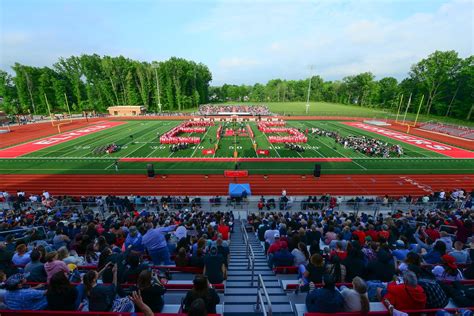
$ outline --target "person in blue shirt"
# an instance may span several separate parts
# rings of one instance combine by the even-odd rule
[[[287,243],[282,243],[282,246],[280,250],[276,251],[273,255],[269,253],[269,266],[271,267],[288,266],[293,266],[294,264],[294,256],[290,253],[286,244]]]
[[[159,265],[163,263],[166,265],[172,265],[173,263],[170,259],[170,254],[167,243],[165,238],[165,234],[172,231],[176,228],[176,225],[173,225],[165,227],[161,227],[153,228],[153,225],[149,223],[146,227],[148,229],[142,238],[142,243],[148,252],[151,258],[154,265]]]
[[[14,274],[8,278],[5,284],[6,290],[7,290],[4,297],[4,303],[8,309],[15,310],[40,310],[45,309],[48,305],[46,297],[44,290],[40,290],[29,288],[23,289],[23,285],[26,281],[26,280],[23,274]]]
[[[315,289],[307,294],[306,301],[307,312],[335,313],[344,311],[344,299],[340,293],[335,286],[335,282],[334,278],[330,275],[323,275],[323,287],[321,288]]]
[[[135,226],[131,226],[129,229],[129,232],[126,238],[124,243],[127,250],[130,246],[130,251],[142,253],[144,251],[144,247],[142,243],[142,235],[140,234]]]
[[[407,249],[406,249],[404,241],[400,240],[397,240],[395,246],[396,244],[396,248],[393,252],[392,250],[392,255],[397,258],[396,259],[400,261],[404,261],[405,260],[407,255],[410,251]]]
[[[437,264],[442,262],[441,258],[446,252],[446,246],[444,242],[438,240],[434,245],[434,247],[427,253],[422,256],[425,262],[429,264]]]

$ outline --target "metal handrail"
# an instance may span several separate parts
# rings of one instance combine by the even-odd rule
[[[242,219],[241,224],[242,222],[241,228],[243,236],[243,241],[245,245],[246,251],[246,256],[248,260],[247,269],[252,271],[251,272],[251,286],[255,285],[254,284],[255,268],[255,256],[251,245],[249,242],[249,238],[246,230],[244,221]]]
[[[261,274],[259,274],[257,280],[258,280],[257,295],[257,299],[255,307],[256,312],[257,311],[262,311],[263,316],[272,316],[272,305],[266,288]],[[267,303],[268,308],[268,312],[265,307],[265,303],[263,302],[262,291]]]
[[[248,269],[252,270],[251,271],[251,286],[255,285],[254,284],[255,266],[255,256],[252,248],[249,243],[248,247],[249,251],[248,260]]]

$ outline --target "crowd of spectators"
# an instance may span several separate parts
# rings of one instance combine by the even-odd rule
[[[404,310],[430,308],[441,309],[447,305],[450,298],[459,307],[474,307],[474,288],[463,284],[463,280],[474,280],[474,247],[473,228],[474,212],[469,208],[454,208],[449,210],[431,209],[420,209],[374,216],[363,213],[354,213],[328,211],[318,212],[264,212],[248,216],[248,222],[254,229],[258,238],[265,246],[269,268],[294,266],[298,272],[298,291],[307,292],[306,305],[309,312],[367,312],[370,308],[370,302],[383,302],[389,309]],[[337,283],[348,283],[352,286],[336,286]]]
[[[261,116],[272,115],[269,109],[266,105],[217,105],[208,104],[204,105],[200,105],[198,115],[218,115],[222,113],[247,113],[254,116]]]
[[[340,144],[345,148],[351,149],[362,153],[368,156],[375,157],[379,157],[388,158],[392,155],[393,156],[401,157],[403,154],[403,148],[399,145],[391,145],[386,142],[368,137],[364,136],[352,136],[354,135],[342,136],[338,131],[329,131],[317,128],[312,128],[311,132],[313,135],[329,137],[334,139],[336,143]]]
[[[225,280],[229,258],[229,243],[234,220],[232,212],[216,212],[208,213],[201,211],[197,200],[165,198],[153,201],[135,197],[82,198],[80,202],[87,204],[93,202],[96,206],[107,205],[108,213],[79,210],[78,206],[53,207],[67,198],[55,199],[46,191],[37,199],[52,202],[49,206],[44,205],[36,210],[26,206],[27,198],[25,193],[20,191],[12,199],[8,192],[2,191],[2,201],[11,201],[15,206],[0,212],[2,222],[0,229],[0,309],[27,310],[141,311],[146,315],[163,310],[163,296],[169,275],[163,265],[198,268],[202,273],[195,276],[192,289],[183,296],[183,310],[191,314],[196,310],[214,313],[220,298],[210,284],[219,284]],[[140,209],[145,203],[156,203],[157,211],[151,211],[147,208]],[[167,206],[173,201],[181,204],[180,210],[173,210]]]

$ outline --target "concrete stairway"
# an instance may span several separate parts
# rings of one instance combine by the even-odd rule
[[[246,247],[241,229],[241,221],[236,221],[231,239],[230,252],[230,260],[224,300],[224,311],[225,315],[236,314],[245,314],[262,315],[263,313],[255,310],[257,298],[258,275],[261,275],[270,298],[273,313],[282,316],[294,315],[288,298],[277,279],[272,270],[268,267],[264,251],[259,241],[252,232],[248,234],[250,244],[255,254],[254,269],[255,270],[253,287],[251,281],[252,270],[248,268],[248,260],[246,252]]]

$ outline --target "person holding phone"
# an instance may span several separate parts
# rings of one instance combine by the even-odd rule
[[[162,283],[161,283],[155,270],[144,270],[138,275],[137,285],[136,287],[140,294],[144,303],[155,313],[159,313],[162,311],[164,304],[163,296],[167,290]],[[137,308],[140,306],[136,306]]]

